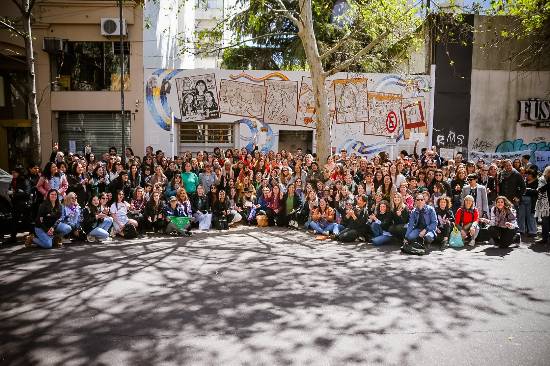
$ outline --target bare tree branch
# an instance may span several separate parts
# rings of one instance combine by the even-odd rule
[[[296,33],[288,32],[276,32],[274,33],[270,33],[251,38],[234,43],[230,45],[218,47],[211,49],[200,51],[193,53],[196,55],[205,54],[209,54],[218,52],[222,50],[235,47],[245,43],[253,41],[259,39],[264,38],[281,35],[282,36],[297,36],[297,34]]]
[[[299,29],[302,25],[302,23],[287,9],[282,0],[276,0],[276,1],[280,7],[281,8],[277,11],[280,12],[286,17],[294,23]]]
[[[347,34],[347,35],[340,39],[338,43],[320,55],[321,60],[323,60],[327,58],[327,57],[331,55],[344,45],[346,40],[350,39],[355,32],[351,30],[351,32]]]
[[[37,0],[30,0],[29,7],[27,11],[27,16],[31,16],[30,15],[35,4],[35,1]]]
[[[3,17],[0,17],[0,26],[4,27],[22,37],[23,38],[27,38],[27,35],[23,32],[14,27],[9,20]]]
[[[346,61],[336,66],[330,70],[323,73],[324,77],[328,77],[348,68],[350,66],[354,64],[358,60],[365,55],[374,48],[386,38],[391,32],[387,30],[381,34],[353,56]]]

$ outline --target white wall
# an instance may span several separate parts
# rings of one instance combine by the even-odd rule
[[[265,82],[260,79],[281,80],[274,76],[272,71],[246,71],[247,77],[238,77],[242,70],[173,70],[146,68],[145,73],[146,100],[145,133],[145,144],[167,151],[171,150],[169,129],[171,124],[170,117],[172,113],[178,120],[181,116],[175,80],[188,76],[194,76],[215,73],[218,101],[220,92],[220,80],[225,79],[263,87]],[[353,74],[341,73],[334,76],[333,80],[353,78],[366,82],[370,100],[372,93],[390,93],[398,95],[398,106],[396,110],[399,121],[399,128],[393,133],[398,141],[398,149],[410,149],[414,142],[408,132],[419,132],[421,129],[407,130],[404,137],[401,110],[398,108],[405,104],[402,98],[421,97],[425,123],[429,120],[430,82],[428,75],[408,77],[390,74]],[[384,122],[387,112],[383,109],[378,109],[369,104],[353,106],[369,112],[367,118],[359,122],[345,123],[333,123],[333,140],[332,147],[338,150],[345,148],[350,153],[369,155],[384,150],[388,150],[387,139],[390,134],[383,128],[379,135],[365,135],[365,125],[370,126],[375,120]],[[248,118],[250,122],[241,122],[237,129],[238,138],[236,147],[246,146],[253,139],[261,149],[278,150],[278,134],[280,130],[311,130],[311,127],[292,125],[281,125],[273,123],[264,123],[261,118]],[[308,72],[281,72],[283,77],[295,82],[300,91],[302,77],[310,77]],[[209,123],[236,122],[245,119],[245,114],[239,115],[221,114],[220,118],[207,120]],[[303,120],[303,116],[298,112],[298,121]],[[367,100],[366,93],[362,93],[363,99]],[[425,127],[422,131],[428,136]],[[334,101],[332,105],[334,111]]]

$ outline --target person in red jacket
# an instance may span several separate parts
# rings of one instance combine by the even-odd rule
[[[479,233],[480,228],[478,223],[479,217],[479,213],[475,205],[473,196],[469,195],[464,197],[462,205],[458,210],[455,217],[455,224],[460,231],[464,242],[467,242],[469,246],[475,246],[475,240]]]

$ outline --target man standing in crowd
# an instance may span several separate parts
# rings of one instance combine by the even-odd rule
[[[517,212],[518,210],[518,206],[521,201],[521,197],[524,195],[526,187],[525,182],[521,175],[517,170],[513,168],[512,161],[508,159],[504,161],[504,170],[500,173],[499,177],[498,182],[499,195],[504,196],[513,203],[514,206]]]

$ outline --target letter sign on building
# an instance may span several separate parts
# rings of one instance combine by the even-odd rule
[[[522,100],[518,101],[519,107],[518,121],[517,122],[523,125],[534,125],[537,127],[550,127],[550,100],[543,100],[536,98],[537,99]]]

